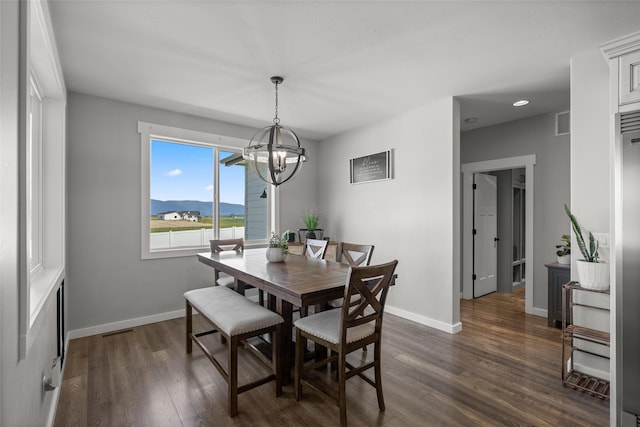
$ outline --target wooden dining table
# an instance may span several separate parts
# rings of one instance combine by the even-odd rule
[[[235,277],[241,286],[248,284],[265,292],[275,303],[273,308],[284,318],[283,337],[281,341],[281,352],[285,376],[289,378],[294,358],[293,333],[293,317],[294,307],[307,308],[311,306],[322,306],[331,300],[343,297],[345,285],[349,269],[349,265],[327,260],[310,258],[302,255],[289,254],[284,262],[271,263],[266,260],[266,247],[257,249],[247,249],[239,253],[229,251],[214,253],[201,253],[197,255],[200,262]]]

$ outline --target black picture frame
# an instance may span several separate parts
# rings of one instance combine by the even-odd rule
[[[392,150],[385,151],[368,155],[350,159],[350,183],[353,184],[392,179]]]

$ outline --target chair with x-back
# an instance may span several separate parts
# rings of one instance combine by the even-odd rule
[[[210,240],[211,252],[216,253],[227,251],[234,251],[237,253],[243,252],[244,248],[244,240],[240,238],[238,239],[224,239]],[[236,287],[236,283],[235,278],[225,273],[214,270],[215,286],[224,286],[235,289]]]
[[[367,245],[342,242],[338,244],[336,260],[339,262],[353,266],[368,266],[370,263],[372,255],[374,249],[374,245]],[[331,307],[337,308],[342,306],[343,302],[342,298],[338,299],[332,300],[327,304]]]
[[[244,241],[241,237],[237,239],[224,239],[210,240],[211,250],[212,253],[217,253],[225,251],[234,251],[241,254],[244,250]],[[251,286],[243,283],[239,283],[234,277],[214,269],[215,286],[225,286],[231,288],[244,295],[245,288],[250,288]],[[259,299],[261,306],[263,303],[264,297],[261,290],[259,293]]]
[[[371,259],[374,248],[374,245],[366,245],[343,242],[338,246],[337,261],[352,266],[366,266],[370,264]]]
[[[312,258],[318,258],[323,259],[325,255],[329,241],[324,240],[310,239],[306,239],[305,246],[305,256]]]
[[[301,318],[295,322],[296,332],[296,349],[294,386],[296,401],[302,397],[302,385],[308,386],[314,391],[337,404],[340,409],[340,426],[347,426],[346,410],[347,406],[346,389],[346,380],[357,375],[376,388],[379,410],[385,410],[381,378],[381,337],[384,308],[389,288],[398,261],[394,261],[388,263],[374,266],[350,267],[344,294],[345,303],[341,309],[323,311],[316,314]],[[305,374],[333,362],[338,362],[338,396],[331,395],[313,383]],[[313,341],[331,350],[329,357],[317,362],[304,365],[305,339]],[[372,361],[366,362],[357,367],[346,361],[348,354],[369,344],[374,344],[374,356]],[[373,367],[375,376],[373,380],[363,373]],[[355,305],[351,304],[352,300],[356,301]]]

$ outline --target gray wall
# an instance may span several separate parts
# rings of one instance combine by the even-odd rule
[[[195,256],[141,261],[140,251],[141,179],[140,136],[137,130],[137,121],[143,121],[240,138],[250,139],[255,129],[71,92],[68,97],[69,111],[68,144],[68,228],[67,289],[69,300],[69,330],[71,331],[183,310],[184,301],[182,295],[187,290],[208,285],[212,280],[212,269],[198,262]],[[282,227],[292,227],[300,221],[294,213],[315,204],[316,168],[312,158],[295,179],[283,185],[280,191],[282,211],[280,219]],[[316,144],[309,141],[302,142],[313,153]]]
[[[386,308],[392,313],[449,332],[459,331],[459,260],[455,243],[459,238],[459,144],[457,137],[459,133],[457,100],[446,98],[440,101],[334,137],[320,143],[321,161],[332,172],[323,174],[320,198],[326,221],[324,225],[335,240],[374,244],[373,264],[399,259],[397,285],[390,291]],[[384,151],[393,149],[394,179],[367,183],[349,184],[349,159]]]
[[[570,135],[555,136],[555,114],[547,114],[466,132],[461,135],[461,162],[465,163],[536,154],[536,163],[534,167],[534,233],[534,254],[536,265],[527,265],[528,271],[533,267],[536,284],[526,283],[533,286],[533,308],[547,310],[547,271],[543,264],[555,261],[555,245],[559,242],[561,234],[570,232],[570,226],[562,205],[570,202]]]

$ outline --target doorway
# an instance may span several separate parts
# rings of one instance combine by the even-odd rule
[[[473,294],[474,298],[483,296],[498,290],[498,224],[498,179],[494,174],[475,173],[473,187],[474,191],[473,212],[474,210],[473,225]]]
[[[525,240],[526,181],[524,168],[517,168],[474,174],[474,255],[473,271],[474,275],[473,292],[475,298],[492,292],[511,293],[525,284],[527,266],[526,259]]]
[[[470,163],[461,165],[462,179],[462,240],[461,244],[462,250],[462,299],[473,299],[473,184],[474,174],[520,168],[524,168],[525,181],[524,186],[524,208],[525,212],[524,237],[524,251],[527,255],[527,261],[528,265],[534,265],[533,240],[533,189],[534,167],[536,159],[535,155],[522,156]],[[533,286],[525,286],[525,312],[533,315]],[[529,267],[526,278],[528,283],[534,284],[533,269]]]

